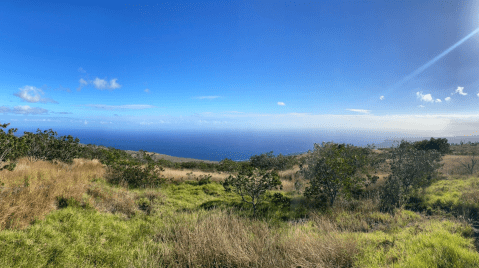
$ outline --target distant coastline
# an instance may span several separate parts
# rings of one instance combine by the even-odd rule
[[[215,163],[219,163],[219,161],[202,160],[190,158],[185,158],[166,155],[153,152],[148,152],[148,153],[152,158],[152,159],[156,161],[162,159],[164,159],[170,161],[174,163],[191,162],[196,162]],[[125,150],[121,150],[124,151],[133,157],[139,154],[139,151]],[[105,146],[93,145],[96,148],[101,148],[108,149]],[[78,144],[83,147],[88,145],[80,143]]]

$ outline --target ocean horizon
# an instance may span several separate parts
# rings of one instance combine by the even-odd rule
[[[235,131],[227,130],[193,131],[184,130],[178,131],[159,130],[151,131],[128,131],[77,129],[52,129],[59,134],[55,137],[70,135],[79,139],[81,144],[91,144],[125,150],[137,151],[141,150],[178,157],[214,161],[220,161],[226,158],[236,161],[246,161],[252,156],[273,151],[275,157],[279,154],[286,155],[300,154],[314,149],[314,143],[330,142],[351,144],[357,146],[363,147],[374,144],[378,148],[391,146],[391,135],[377,135],[339,133],[324,131],[282,131],[278,130],[252,131],[247,130]],[[16,136],[22,136],[24,131],[36,133],[33,129],[17,131]]]

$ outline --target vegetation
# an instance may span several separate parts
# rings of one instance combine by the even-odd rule
[[[235,162],[229,159],[211,165],[175,163],[163,160],[155,161],[143,150],[134,158],[124,151],[91,145],[81,146],[71,136],[56,138],[56,132],[38,130],[36,134],[28,133],[19,138],[12,135],[17,129],[10,129],[8,133],[0,132],[0,167],[11,166],[0,171],[0,242],[0,267],[268,267],[479,267],[478,243],[474,232],[479,213],[479,181],[470,165],[459,165],[465,161],[475,161],[474,156],[453,155],[457,145],[450,146],[451,154],[444,153],[430,144],[444,144],[443,140],[427,140],[414,144],[403,142],[398,146],[378,153],[369,148],[361,148],[343,144],[324,143],[306,155],[273,157],[272,152],[252,157],[248,162]],[[327,209],[318,209],[323,195],[327,197],[323,203]],[[454,176],[445,171],[454,169]]]
[[[250,156],[250,164],[252,167],[267,170],[275,169],[276,170],[281,170],[292,169],[293,165],[297,163],[294,156],[284,156],[280,153],[276,158],[273,154],[273,151],[265,154]]]
[[[318,200],[320,206],[328,205],[332,206],[338,194],[341,193],[350,199],[354,193],[356,193],[366,186],[377,181],[378,177],[367,174],[367,178],[358,175],[359,172],[366,173],[367,171],[366,166],[375,169],[380,162],[378,157],[372,157],[371,149],[367,148],[359,148],[342,144],[338,145],[333,143],[324,143],[320,147],[317,143],[313,153],[306,161],[307,167],[301,166],[301,172],[306,180],[310,180],[310,186],[306,188],[304,195],[308,198]]]
[[[406,141],[402,140],[400,145],[397,149],[390,152],[388,158],[391,159],[391,173],[387,178],[382,191],[382,209],[385,211],[392,211],[392,209],[400,207],[404,205],[406,199],[410,197],[413,191],[425,188],[431,184],[437,176],[434,176],[437,170],[440,166],[441,156],[440,152],[436,150],[418,150]]]
[[[256,216],[256,211],[257,205],[261,202],[266,190],[270,190],[277,187],[282,185],[277,172],[270,173],[263,170],[256,170],[252,168],[247,168],[240,171],[238,176],[234,177],[231,175],[224,181],[223,185],[226,191],[230,191],[232,186],[236,193],[240,194],[243,202],[251,203],[253,207],[253,215]],[[251,201],[246,201],[245,196],[251,197]]]

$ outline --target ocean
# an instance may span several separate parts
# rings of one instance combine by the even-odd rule
[[[218,130],[212,131],[123,131],[76,129],[52,129],[58,133],[57,137],[70,135],[79,139],[81,144],[94,144],[124,150],[130,150],[137,151],[141,150],[180,157],[214,161],[220,161],[227,158],[237,161],[249,160],[251,156],[273,151],[274,156],[280,154],[286,155],[303,153],[314,149],[314,143],[331,142],[351,144],[358,146],[365,146],[373,143],[377,144],[385,140],[387,136],[381,136],[342,134],[323,131],[280,131],[276,130],[260,131],[249,131],[245,130],[237,131]],[[23,136],[23,130],[17,132],[15,136]],[[24,130],[31,132],[37,133],[32,130]]]

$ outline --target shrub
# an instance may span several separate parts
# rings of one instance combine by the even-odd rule
[[[218,171],[229,172],[233,172],[239,170],[240,164],[230,159],[226,158],[222,160],[221,160],[217,168]]]
[[[141,187],[145,188],[149,186],[158,186],[164,183],[166,180],[165,178],[161,177],[157,174],[158,168],[160,172],[165,170],[163,168],[153,163],[149,163],[145,169],[137,163],[131,163],[125,162],[123,163],[119,163],[109,166],[108,169],[107,179],[110,183],[117,184],[121,184],[125,183],[129,186],[137,188]]]
[[[212,176],[209,174],[207,175],[201,175],[197,178],[198,182],[198,185],[203,185],[211,183],[211,180],[210,180]]]
[[[439,152],[443,155],[451,153],[450,144],[449,144],[447,139],[446,138],[440,139],[442,138],[435,139],[431,137],[430,141],[426,140],[416,142],[412,145],[418,150],[423,150],[427,151],[430,150],[435,150]]]
[[[263,170],[253,169],[252,167],[243,169],[239,172],[238,176],[234,177],[231,175],[223,182],[223,186],[227,192],[233,190],[242,197],[242,201],[248,203],[252,204],[253,208],[253,215],[256,215],[256,209],[258,204],[261,203],[267,190],[270,190],[281,186],[280,189],[282,189],[281,182],[278,173],[275,171],[271,172],[267,172]],[[246,201],[245,196],[250,197],[252,201]]]
[[[280,193],[274,193],[271,199],[271,202],[275,205],[284,208],[290,208],[291,198],[287,197]]]
[[[375,171],[381,162],[379,157],[371,152],[371,148],[360,148],[342,144],[328,143],[323,142],[322,146],[315,144],[315,150],[306,160],[307,168],[300,164],[300,171],[304,176],[305,179],[310,180],[310,186],[305,189],[304,194],[306,198],[310,199],[319,198],[323,199],[327,196],[330,206],[332,206],[338,194],[343,193],[347,198],[351,198],[353,194],[363,187],[367,186],[377,180],[377,176],[371,177],[368,173],[366,179],[359,174],[368,172],[369,168]]]
[[[24,132],[23,140],[27,146],[26,155],[32,159],[38,159],[51,161],[56,160],[71,164],[73,160],[81,155],[82,149],[78,143],[80,139],[71,137],[70,135],[57,138],[54,137],[58,134],[51,129],[43,131],[37,128],[37,133],[35,134],[28,132]]]
[[[8,133],[5,133],[2,128],[6,128],[10,123],[6,124],[0,125],[0,167],[3,161],[14,161],[20,157],[24,156],[26,149],[27,151],[27,146],[23,139],[18,138],[12,134],[18,130],[17,128],[8,130]],[[16,165],[17,164],[13,162],[8,165],[3,166],[0,170],[6,169],[12,172]]]
[[[410,197],[414,189],[424,188],[430,185],[436,177],[438,168],[440,167],[441,155],[438,150],[418,150],[407,141],[402,140],[400,146],[388,153],[388,158],[391,159],[390,165],[392,174],[387,177],[386,182],[381,191],[381,209],[384,211],[392,211],[393,208],[400,207],[405,203],[406,199]]]
[[[267,170],[275,169],[278,170],[283,170],[292,168],[295,162],[295,156],[284,156],[280,153],[276,158],[273,154],[273,150],[271,152],[259,155],[255,155],[250,157],[250,164],[252,167]]]

